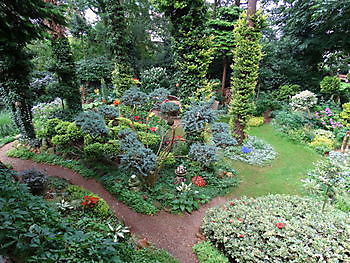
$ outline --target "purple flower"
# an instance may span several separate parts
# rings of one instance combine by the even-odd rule
[[[252,150],[245,146],[242,146],[242,152],[248,154],[246,153],[250,153]]]

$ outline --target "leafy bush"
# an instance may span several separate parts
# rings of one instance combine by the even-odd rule
[[[269,110],[273,110],[272,111],[281,109],[281,106],[279,102],[273,98],[273,96],[269,93],[261,92],[259,95],[259,96],[255,102],[255,111],[254,109],[253,115],[258,116],[260,116],[264,113]]]
[[[97,113],[92,111],[87,111],[89,112],[82,112],[75,118],[75,122],[81,129],[84,134],[88,134],[94,138],[106,136],[108,133],[108,129],[103,118],[100,114]]]
[[[148,176],[150,172],[154,170],[156,165],[156,156],[151,149],[145,148],[145,146],[138,140],[136,135],[131,129],[126,129],[119,132],[119,136],[121,139],[121,147],[122,153],[120,157],[121,163],[127,169],[132,169],[139,173],[143,176]]]
[[[288,101],[290,100],[292,96],[296,95],[300,90],[301,87],[299,85],[293,84],[295,85],[284,85],[279,87],[278,91],[274,93],[275,98],[279,101]]]
[[[237,142],[235,138],[231,135],[230,134],[229,128],[228,124],[220,122],[217,122],[213,124],[211,129],[212,131],[212,139],[214,144],[218,147],[224,148],[228,146],[232,146],[237,144]]]
[[[161,114],[168,116],[174,116],[178,115],[180,111],[180,106],[173,102],[165,102],[160,105],[160,110]]]
[[[121,98],[122,103],[123,103],[128,106],[134,107],[135,106],[140,106],[144,105],[147,101],[148,97],[147,94],[141,91],[137,88],[131,88],[124,92],[124,93],[122,97]]]
[[[54,128],[57,135],[56,135],[52,137],[52,143],[56,145],[65,145],[79,140],[82,139],[83,135],[81,129],[77,127],[78,126],[74,123],[64,121],[60,121]]]
[[[315,168],[308,173],[307,177],[303,181],[305,189],[311,194],[322,198],[325,202],[329,200],[336,203],[338,197],[341,197],[343,203],[350,198],[349,192],[350,188],[350,182],[349,178],[350,170],[350,154],[333,151],[329,153],[329,158],[320,161],[315,164]]]
[[[182,120],[182,124],[186,132],[197,132],[202,130],[205,128],[206,124],[209,124],[215,121],[217,117],[215,112],[211,107],[213,102],[211,101],[209,102],[201,102],[197,104],[191,106],[184,114]]]
[[[345,126],[349,128],[350,128],[350,102],[346,103],[345,102],[342,106],[343,110],[340,114],[340,118],[341,118],[344,125]]]
[[[193,247],[193,251],[196,255],[198,259],[199,263],[229,263],[229,261],[227,257],[226,257],[219,251],[208,241],[204,241],[199,243],[198,243]]]
[[[141,75],[142,90],[146,92],[148,92],[152,91],[156,89],[165,88],[165,89],[169,87],[170,83],[169,84],[170,81],[165,68],[158,67],[154,67],[149,69],[142,72]]]
[[[119,146],[119,141],[114,140],[106,143],[94,143],[84,146],[84,152],[86,155],[88,159],[102,159],[108,157],[110,158],[119,156],[120,151]]]
[[[11,113],[7,111],[1,111],[0,114],[0,138],[17,134],[19,132],[12,118],[11,117]]]
[[[249,119],[247,123],[248,126],[252,127],[256,127],[260,126],[264,124],[264,117],[253,117]]]
[[[321,82],[320,81],[321,92],[327,94],[331,94],[335,92],[340,90],[341,84],[341,80],[336,76],[325,76]]]
[[[29,169],[31,170],[26,170],[18,174],[21,180],[21,181],[27,185],[29,189],[32,194],[39,194],[43,193],[47,186],[48,180],[47,174],[35,169]]]
[[[290,105],[293,110],[298,110],[305,111],[309,109],[314,105],[317,103],[317,98],[315,94],[307,90],[305,90],[295,95],[291,98]]]
[[[99,114],[100,114],[106,119],[112,119],[117,118],[119,117],[119,113],[118,109],[114,106],[106,105],[101,105],[101,106],[97,108]]]
[[[217,147],[204,144],[202,144],[196,143],[191,145],[189,153],[189,156],[192,160],[196,161],[205,166],[208,166],[213,163],[219,160],[218,159],[217,153],[218,151]]]
[[[334,149],[334,141],[331,139],[325,136],[320,135],[316,135],[312,141],[309,144],[311,147],[316,149],[320,147],[321,147],[322,150],[324,148],[329,150],[327,151]]]
[[[232,146],[225,149],[225,156],[231,159],[236,160],[242,161],[253,165],[264,166],[269,165],[277,156],[277,154],[272,147],[272,146],[254,136],[249,136],[243,144],[243,146]]]
[[[205,235],[218,247],[235,262],[308,262],[345,262],[350,260],[348,241],[350,236],[349,215],[331,208],[320,214],[322,204],[312,199],[303,197],[282,195],[270,195],[254,199],[245,197],[231,201],[221,208],[210,209],[205,216],[201,228]]]

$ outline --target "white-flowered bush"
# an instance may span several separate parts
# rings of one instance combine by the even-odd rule
[[[228,203],[223,207],[208,210],[201,227],[205,236],[235,262],[267,263],[265,262],[278,263],[327,262],[350,262],[350,215],[330,207],[321,213],[322,204],[311,198],[283,195],[270,195],[254,199],[245,197],[238,200],[234,200]]]
[[[247,140],[244,142],[242,146],[230,146],[225,149],[225,156],[231,159],[236,160],[242,161],[252,165],[264,166],[268,165],[277,157],[277,153],[272,146],[268,144],[264,141],[254,136],[249,136]]]
[[[305,90],[295,95],[291,98],[290,106],[291,106],[293,110],[298,110],[305,111],[309,109],[314,105],[317,104],[317,98],[315,94],[307,90]]]

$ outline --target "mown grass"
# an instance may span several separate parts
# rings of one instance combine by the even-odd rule
[[[313,163],[323,157],[301,144],[296,144],[288,140],[288,138],[280,136],[277,131],[275,131],[271,125],[265,125],[260,127],[251,128],[248,134],[256,136],[271,144],[278,153],[278,157],[272,162],[271,166],[263,167],[257,167],[237,161],[228,160],[226,161],[231,162],[233,167],[238,170],[241,181],[240,185],[231,192],[232,195],[237,197],[242,196],[246,196],[255,197],[270,194],[289,194],[304,195],[301,179],[306,175],[307,171],[313,168]]]

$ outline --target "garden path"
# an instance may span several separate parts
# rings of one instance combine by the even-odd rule
[[[102,185],[94,179],[87,179],[69,169],[57,166],[46,164],[41,164],[28,160],[23,160],[15,158],[10,158],[6,156],[6,152],[12,147],[12,142],[0,148],[0,160],[7,164],[11,164],[16,171],[21,171],[33,168],[46,172],[50,176],[60,177],[68,180],[73,184],[78,185],[98,195],[105,200],[114,212],[116,216],[126,224],[130,228],[132,232],[152,243],[157,247],[165,250],[183,263],[195,263],[198,261],[192,251],[192,246],[198,242],[197,232],[198,234],[202,218],[205,212],[208,208],[224,204],[228,198],[226,197],[218,197],[191,214],[179,215],[174,215],[161,211],[157,215],[151,216],[140,214],[135,212],[125,205],[117,200],[117,199],[104,189]]]

